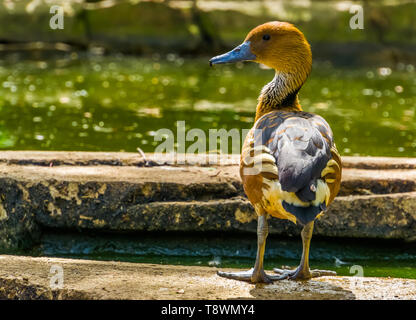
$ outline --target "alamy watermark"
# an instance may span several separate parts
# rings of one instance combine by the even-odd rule
[[[64,274],[63,267],[59,265],[54,265],[56,264],[52,265],[49,272],[50,274],[51,275],[49,284],[51,289],[63,289],[64,285]]]
[[[354,265],[349,268],[349,273],[352,274],[350,282],[350,290],[352,291],[355,289],[359,288],[363,288],[364,284],[364,270],[362,266],[360,265]]]
[[[202,154],[207,155],[206,161],[212,164],[222,160],[220,154],[229,154],[230,148],[232,153],[240,153],[242,143],[247,134],[250,129],[245,129],[239,130],[235,128],[227,131],[225,128],[217,129],[208,129],[208,137],[206,132],[198,128],[194,128],[187,131],[185,121],[176,121],[176,133],[169,129],[163,128],[155,132],[153,141],[162,142],[154,149],[154,153],[166,155],[160,161],[168,160],[177,162],[179,164],[184,164],[189,158],[196,154],[200,155]],[[229,143],[231,138],[231,144]]]
[[[349,14],[355,14],[350,18],[349,23],[350,28],[354,30],[357,29],[364,29],[364,10],[362,6],[360,5],[352,5],[349,10]]]
[[[363,6],[356,4],[350,6],[349,11],[350,14],[353,14],[349,21],[349,25],[351,29],[355,30],[356,29],[364,29],[364,11]],[[50,28],[54,30],[59,29],[64,29],[64,8],[58,5],[54,5],[50,7],[50,14],[53,14],[49,21]]]
[[[55,5],[50,7],[50,14],[52,14],[54,15],[50,18],[49,23],[50,28],[54,30],[59,29],[64,29],[64,8],[61,6]]]
[[[169,129],[164,128],[159,130],[154,133],[154,141],[161,143],[155,148],[154,153],[159,156],[155,160],[161,164],[168,162],[173,162],[177,164],[185,164],[189,161],[195,161],[195,155],[204,155],[196,160],[203,161],[199,164],[224,164],[224,162],[234,164],[240,163],[239,157],[229,157],[230,154],[240,154],[241,148],[250,129],[245,129],[239,130],[235,128],[228,130],[223,128],[219,129],[209,129],[208,134],[201,129],[197,128],[186,130],[186,121],[176,121],[176,133]],[[254,128],[251,132],[252,136],[249,142],[249,152],[245,155],[244,160],[247,165],[244,170],[246,175],[254,175],[261,172],[262,164],[262,160],[261,155],[264,150],[262,140],[263,130]]]

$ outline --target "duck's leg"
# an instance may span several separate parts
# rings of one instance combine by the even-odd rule
[[[245,281],[249,281],[255,283],[270,283],[274,280],[279,279],[279,276],[273,275],[275,276],[267,275],[264,270],[263,264],[265,248],[268,231],[267,214],[263,214],[258,217],[257,238],[257,253],[256,260],[255,264],[253,268],[247,271],[239,272],[226,272],[218,271],[217,273],[218,275],[226,278]]]
[[[274,272],[280,274],[279,280],[285,279],[302,280],[307,280],[315,277],[326,276],[332,276],[336,275],[336,271],[322,270],[310,270],[309,265],[309,254],[310,244],[312,236],[313,231],[314,221],[312,221],[307,224],[303,227],[301,234],[303,246],[302,259],[301,257],[300,265],[294,270],[286,270],[274,268]]]

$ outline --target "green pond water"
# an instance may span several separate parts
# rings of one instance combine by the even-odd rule
[[[49,233],[44,236],[38,246],[28,251],[15,252],[15,254],[22,254],[36,256],[47,256],[88,259],[179,265],[184,265],[222,267],[249,268],[253,266],[256,254],[256,234],[227,236],[209,235],[191,235],[169,234],[114,235],[71,233],[67,234],[57,233]],[[329,240],[316,238],[312,240],[311,246],[310,259],[311,268],[315,268],[334,270],[340,275],[356,275],[355,266],[362,268],[363,276],[410,278],[416,279],[416,246],[410,243],[349,239]],[[301,239],[294,238],[284,239],[269,236],[265,256],[265,268],[270,271],[274,267],[280,267],[285,266],[294,267],[298,265],[302,249]]]
[[[70,57],[33,60],[25,60],[11,56],[0,61],[0,148],[4,150],[72,150],[97,151],[136,151],[137,147],[151,153],[160,142],[155,141],[154,137],[158,129],[167,128],[176,133],[176,121],[185,121],[187,130],[200,127],[207,134],[209,129],[246,129],[252,126],[257,96],[262,86],[273,78],[273,70],[263,70],[254,63],[209,67],[208,58],[184,59],[172,54],[145,58],[122,56],[84,56],[73,53]],[[324,115],[333,129],[339,151],[344,155],[403,156],[416,156],[416,72],[414,66],[401,64],[395,68],[349,69],[336,69],[325,63],[314,64],[311,76],[301,91],[300,98],[304,110]]]

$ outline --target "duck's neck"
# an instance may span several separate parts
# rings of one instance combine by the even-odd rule
[[[299,81],[294,74],[278,72],[277,71],[272,81],[264,86],[260,94],[256,111],[256,120],[260,118],[263,115],[269,112],[278,110],[291,111],[301,111],[302,109],[299,103],[298,97],[298,93],[304,81]]]

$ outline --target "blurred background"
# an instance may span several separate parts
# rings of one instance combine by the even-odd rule
[[[155,132],[163,127],[175,130],[176,120],[185,120],[187,128],[200,128],[207,132],[209,128],[244,129],[252,127],[257,97],[262,86],[272,79],[274,73],[252,63],[209,67],[209,58],[232,48],[242,42],[249,30],[261,23],[273,20],[290,21],[304,32],[312,47],[314,62],[312,74],[300,93],[301,104],[305,110],[323,115],[333,128],[338,148],[342,155],[416,156],[416,2],[412,0],[352,1],[319,0],[263,1],[168,0],[162,1],[116,0],[91,1],[85,0],[1,0],[0,6],[0,149],[8,150],[136,151],[137,147],[151,153],[159,142],[154,141]],[[353,3],[364,7],[364,29],[351,30],[349,24],[352,15],[349,10]],[[64,8],[64,29],[50,29],[49,22],[52,16],[49,10],[53,4]]]

